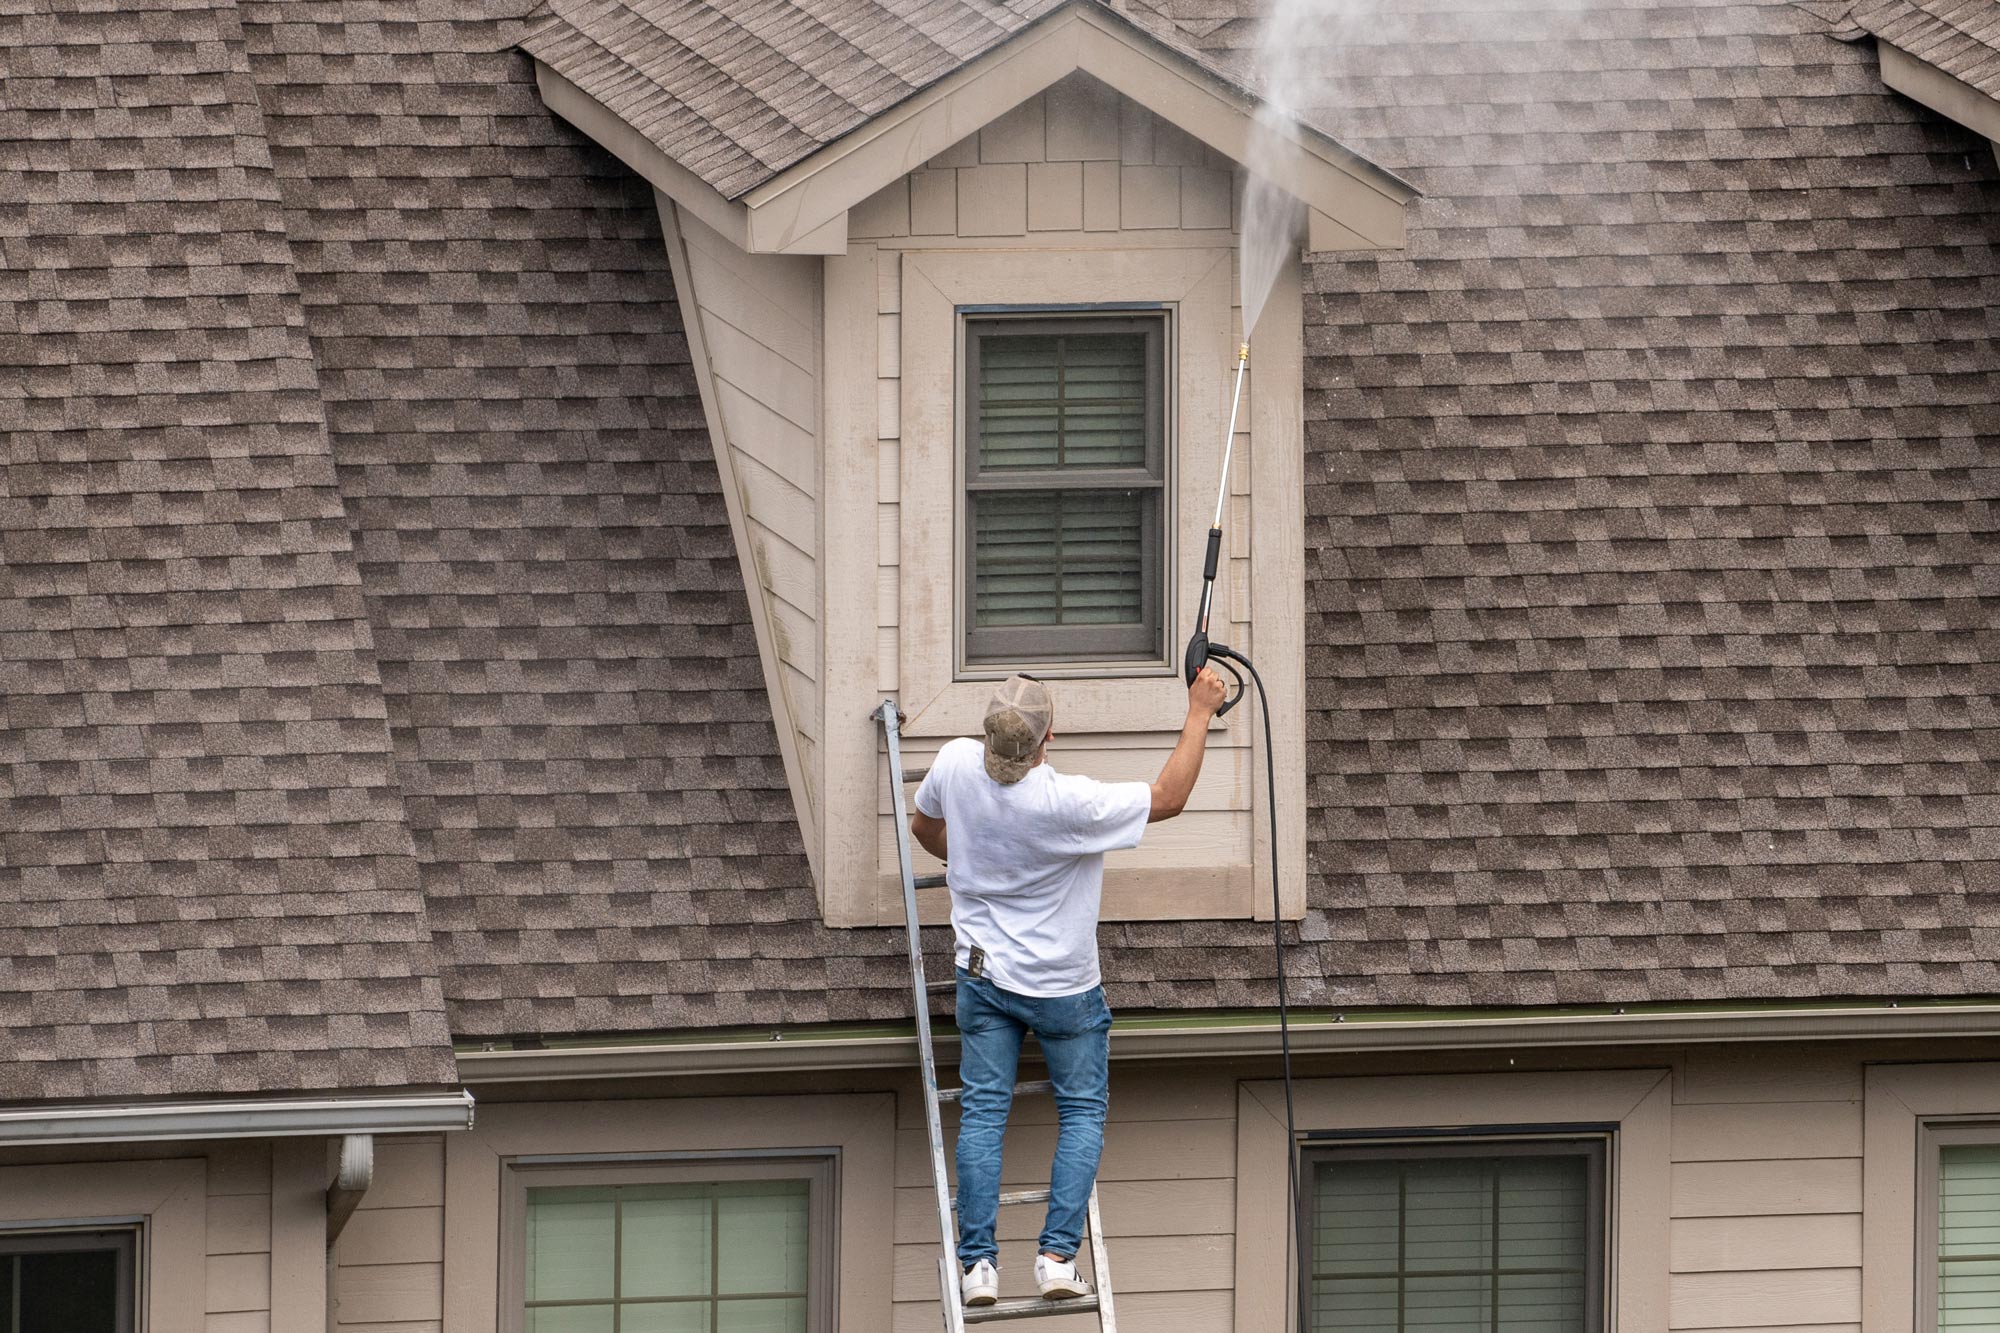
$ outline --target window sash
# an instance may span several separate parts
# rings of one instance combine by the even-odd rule
[[[1993,1220],[1975,1247],[1966,1227],[1948,1227],[1946,1215],[1963,1193],[1947,1186],[1945,1167],[1954,1150],[1989,1149],[2000,1158],[2000,1122],[1957,1123],[1922,1126],[1918,1198],[1919,1254],[1918,1330],[1922,1333],[1950,1333],[1962,1329],[1990,1327],[1994,1303],[1975,1307],[1984,1312],[1971,1320],[1951,1318],[1953,1297],[1989,1296],[2000,1304],[2000,1256],[2000,1238],[2000,1199],[1989,1212]]]
[[[964,440],[960,547],[963,660],[971,666],[1166,659],[1164,578],[1170,502],[1166,480],[1164,314],[1131,315],[981,316],[965,321],[965,374],[961,391]],[[1132,466],[986,466],[982,461],[981,419],[982,357],[986,340],[998,336],[1043,334],[1086,335],[1101,333],[1138,333],[1144,338],[1143,462]],[[1129,621],[1018,625],[979,625],[980,566],[978,540],[982,498],[1027,492],[1085,495],[1093,490],[1138,493],[1140,500],[1136,619]],[[1060,601],[1067,588],[1066,566],[1055,565],[1053,595]]]
[[[113,1315],[115,1333],[134,1333],[137,1296],[137,1229],[132,1227],[95,1227],[31,1230],[0,1229],[0,1264],[8,1267],[6,1287],[17,1298],[22,1256],[80,1251],[109,1252],[114,1256],[117,1289]],[[14,1308],[0,1310],[0,1333],[15,1333],[13,1324]]]
[[[1488,1333],[1496,1333],[1495,1323],[1504,1324],[1504,1279],[1567,1276],[1575,1269],[1538,1269],[1532,1264],[1502,1262],[1471,1267],[1412,1269],[1401,1246],[1408,1222],[1407,1200],[1400,1195],[1395,1208],[1399,1255],[1375,1270],[1329,1273],[1318,1268],[1320,1171],[1352,1163],[1541,1157],[1581,1158],[1585,1164],[1582,1333],[1603,1333],[1605,1308],[1606,1234],[1605,1140],[1595,1137],[1548,1139],[1481,1139],[1456,1142],[1405,1139],[1383,1143],[1308,1147],[1302,1154],[1302,1261],[1299,1267],[1299,1308],[1302,1330],[1319,1328],[1315,1296],[1316,1282],[1344,1279],[1394,1284],[1396,1303],[1392,1321],[1372,1326],[1407,1333],[1427,1327],[1420,1319],[1411,1319],[1410,1282],[1441,1288],[1446,1282],[1481,1283],[1481,1299],[1489,1306],[1481,1325]],[[1497,1217],[1487,1219],[1495,1248],[1504,1244]],[[1502,1196],[1495,1190],[1489,1203],[1495,1215],[1502,1206]]]
[[[806,1328],[809,1333],[833,1333],[836,1306],[837,1226],[834,1160],[831,1156],[791,1154],[739,1157],[650,1155],[513,1159],[510,1163],[503,1215],[502,1329],[518,1333],[527,1327],[527,1310],[593,1306],[619,1311],[638,1308],[705,1306],[710,1310],[755,1299],[797,1298],[797,1291],[717,1294],[712,1282],[708,1295],[683,1299],[648,1296],[623,1297],[615,1286],[611,1297],[528,1301],[527,1230],[530,1191],[544,1188],[641,1186],[657,1184],[707,1185],[770,1180],[803,1180],[808,1183],[807,1230]],[[613,1265],[623,1262],[619,1249],[613,1249]]]

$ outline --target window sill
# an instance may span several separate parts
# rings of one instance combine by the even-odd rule
[[[1154,868],[1107,868],[1104,874],[1100,920],[1107,922],[1252,918],[1257,878],[1248,864],[1166,870]],[[889,875],[879,878],[875,926],[902,926],[905,920],[900,876]],[[950,924],[949,896],[945,889],[920,889],[918,893],[919,923],[929,926]],[[935,869],[920,867],[917,874],[935,873]]]

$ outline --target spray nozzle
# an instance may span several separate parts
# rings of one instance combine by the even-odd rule
[[[1239,351],[1239,364],[1243,364],[1247,363],[1250,348],[1249,343],[1246,341],[1241,344]]]

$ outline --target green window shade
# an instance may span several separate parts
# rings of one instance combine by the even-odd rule
[[[973,507],[975,566],[974,623],[979,626],[1096,625],[1138,622],[1143,616],[1145,596],[1143,546],[1146,496],[1133,491],[1004,491],[978,495]]]
[[[529,1333],[806,1333],[810,1186],[806,1180],[753,1180],[732,1182],[538,1188],[528,1193],[526,1263],[526,1327]]]
[[[1148,384],[1147,337],[1140,333],[1031,334],[989,335],[982,340],[979,364],[978,466],[983,470],[1067,467],[1145,467]]]
[[[1591,1271],[1589,1161],[1579,1154],[1323,1159],[1316,1169],[1313,1194],[1312,1329],[1355,1333],[1584,1333]]]
[[[2000,1145],[1946,1145],[1941,1148],[1938,1221],[1939,1301],[1938,1327],[1942,1330],[1990,1330],[2000,1324]]]

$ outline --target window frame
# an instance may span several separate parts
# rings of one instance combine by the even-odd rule
[[[1073,305],[991,305],[958,307],[954,419],[957,423],[956,472],[954,480],[954,679],[998,679],[1017,669],[1098,674],[1172,669],[1168,630],[1173,618],[1174,529],[1179,515],[1174,440],[1175,309],[1167,303],[1117,302]],[[976,573],[973,524],[975,497],[984,492],[1069,489],[1152,490],[1157,497],[1142,524],[1141,567],[1142,620],[1140,626],[1045,626],[975,627]],[[1054,469],[984,475],[979,464],[978,391],[982,340],[998,334],[1138,332],[1146,339],[1145,463],[1143,468]]]
[[[1917,1229],[1914,1283],[1917,1295],[1914,1326],[1916,1333],[1939,1333],[1939,1285],[1943,1275],[1941,1267],[1939,1213],[1942,1179],[1942,1149],[1948,1146],[2000,1146],[2000,1119],[1985,1120],[1955,1117],[1948,1121],[1922,1121],[1919,1126],[1918,1177],[1916,1191],[1916,1217]]]
[[[518,1157],[507,1160],[501,1204],[500,1329],[505,1333],[523,1333],[526,1328],[526,1225],[529,1191],[538,1188],[641,1185],[667,1183],[713,1184],[747,1180],[804,1179],[809,1183],[808,1226],[807,1332],[832,1333],[837,1326],[837,1276],[839,1269],[839,1179],[837,1153],[779,1150],[720,1153],[634,1153]]]
[[[111,1250],[116,1256],[118,1299],[114,1317],[115,1333],[134,1333],[137,1323],[140,1279],[141,1225],[94,1222],[72,1226],[22,1225],[0,1225],[0,1262],[28,1253]],[[74,1243],[81,1239],[96,1242],[82,1245]]]
[[[1317,1210],[1314,1205],[1319,1167],[1333,1161],[1398,1161],[1416,1158],[1583,1157],[1586,1165],[1585,1309],[1583,1333],[1607,1333],[1612,1257],[1610,1253],[1612,1202],[1610,1177],[1612,1130],[1510,1128],[1502,1135],[1377,1131],[1353,1134],[1319,1134],[1306,1136],[1299,1149],[1300,1182],[1296,1224],[1301,1260],[1296,1266],[1298,1326],[1302,1333],[1311,1329],[1315,1312],[1312,1299],[1314,1272],[1309,1257],[1315,1253]]]

